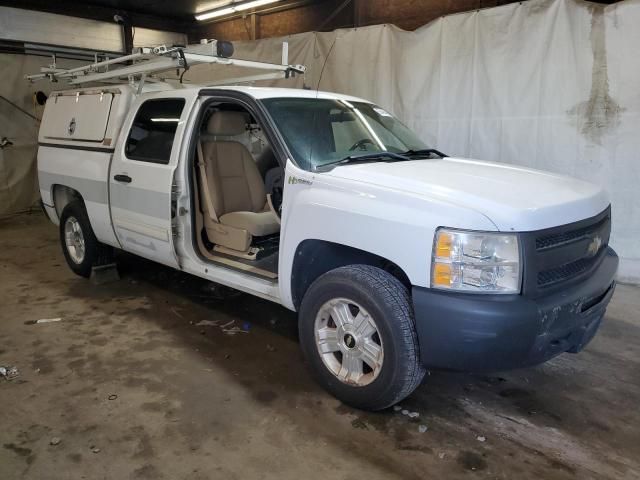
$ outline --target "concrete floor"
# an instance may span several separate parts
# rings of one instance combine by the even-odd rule
[[[38,214],[0,221],[0,365],[17,365],[20,375],[11,381],[0,380],[0,479],[119,479],[134,478],[165,479],[331,478],[336,479],[443,478],[640,479],[640,288],[619,285],[600,334],[581,355],[566,354],[540,367],[488,376],[434,372],[402,406],[421,415],[415,420],[392,410],[371,415],[343,406],[313,383],[303,364],[296,337],[296,315],[278,306],[243,294],[216,299],[206,282],[127,255],[119,258],[123,280],[100,288],[70,273],[61,254],[56,228]],[[60,323],[33,324],[34,319],[61,317]],[[205,319],[212,324],[196,326]],[[420,424],[429,428],[420,434]]]

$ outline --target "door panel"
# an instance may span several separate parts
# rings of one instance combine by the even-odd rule
[[[117,146],[109,175],[111,215],[117,237],[123,249],[160,263],[179,268],[179,264],[173,243],[172,226],[173,219],[171,190],[184,123],[183,116],[186,116],[185,100],[179,97],[169,98],[160,98],[137,101],[125,125]]]

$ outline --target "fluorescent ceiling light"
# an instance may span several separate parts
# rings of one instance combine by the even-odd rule
[[[234,4],[227,7],[213,10],[195,15],[196,20],[201,21],[217,17],[228,15],[233,13],[250,9],[281,1],[282,0],[253,0],[251,1]]]
[[[235,8],[235,10],[240,11],[253,8],[262,6],[267,4],[274,3],[281,0],[254,0],[247,3],[243,3],[231,8]]]
[[[178,122],[181,120],[178,118],[151,118],[151,121],[154,122]]]
[[[200,14],[204,12],[208,12],[219,8],[226,7],[238,0],[212,0],[205,3],[198,3],[195,14]]]
[[[195,16],[196,20],[201,21],[213,18],[230,14],[235,12],[235,8],[230,7],[215,10],[201,14]]]

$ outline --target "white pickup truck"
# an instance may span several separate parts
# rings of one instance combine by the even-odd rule
[[[383,409],[403,399],[419,385],[427,368],[491,371],[535,365],[564,352],[579,352],[595,335],[614,290],[618,257],[608,245],[611,219],[609,199],[600,187],[563,176],[507,165],[449,157],[429,147],[392,115],[368,101],[339,94],[293,89],[241,87],[202,88],[150,83],[140,92],[129,84],[56,92],[47,101],[39,135],[38,170],[42,201],[50,220],[59,226],[62,249],[72,271],[87,277],[94,266],[110,262],[116,248],[283,305],[299,313],[300,342],[309,366],[321,384],[341,401],[365,409]]]

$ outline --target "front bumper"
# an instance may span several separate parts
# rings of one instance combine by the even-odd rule
[[[488,295],[444,292],[413,286],[413,301],[422,362],[427,367],[479,372],[497,371],[529,366],[541,363],[563,352],[577,353],[593,338],[601,322],[615,287],[614,277],[618,267],[618,256],[608,247],[602,262],[589,278],[579,284],[549,295],[534,299],[521,295]]]

